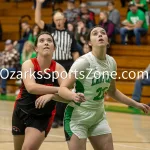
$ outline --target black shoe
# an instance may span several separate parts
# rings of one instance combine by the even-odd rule
[[[53,122],[52,124],[52,128],[58,128],[59,126],[58,122]]]

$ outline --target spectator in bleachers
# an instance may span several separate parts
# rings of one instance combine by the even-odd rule
[[[148,26],[146,22],[145,13],[144,15],[143,11],[139,10],[134,2],[130,2],[129,6],[130,10],[127,14],[127,18],[125,23],[124,21],[124,27],[123,27],[120,29],[121,39],[122,44],[126,44],[126,43],[125,39],[127,34],[130,36],[135,36],[136,40],[136,45],[141,45],[140,39],[141,35],[145,35],[146,34],[148,30]]]
[[[139,10],[140,8],[145,14],[146,19],[147,23],[148,26],[149,24],[149,15],[148,8],[148,4],[146,0],[133,0],[134,4],[135,3]]]
[[[64,14],[66,18],[68,23],[75,23],[79,16],[79,9],[77,8],[75,8],[75,3],[74,5],[75,1],[76,0],[68,0],[67,4],[67,8],[64,12]]]
[[[29,59],[31,58],[35,58],[36,56],[36,52],[35,52],[33,43],[29,41],[26,41],[23,48],[22,54],[20,59],[20,63],[22,66],[23,62],[24,62]]]
[[[133,1],[136,5],[138,8],[139,9],[141,9],[144,13],[148,11],[148,5],[146,0],[133,0]]]
[[[134,91],[132,95],[132,99],[133,99],[138,102],[142,102],[139,100],[141,100],[142,90],[143,86],[150,86],[150,65],[149,65],[144,72],[143,77],[141,74],[137,80],[136,78],[135,86],[134,87]]]
[[[86,42],[83,47],[83,53],[85,54],[91,51],[91,49],[88,43]]]
[[[73,34],[75,31],[75,25],[71,23],[68,23],[67,26],[68,31],[72,32]]]
[[[88,33],[89,31],[87,27],[86,28],[86,24],[85,20],[81,19],[83,20],[79,20],[77,23],[77,28],[75,33],[75,37],[77,41],[77,46],[79,51],[80,49],[80,55],[83,55],[83,46],[86,42]]]
[[[113,5],[115,5],[113,1],[109,1],[107,4],[108,10],[109,11],[108,18],[111,22],[112,21],[115,26],[115,34],[119,33],[120,31],[120,13],[116,8],[115,10],[115,6]]]
[[[24,45],[22,53],[20,59],[20,65],[22,65],[25,61],[30,59],[31,58],[35,58],[36,57],[36,53],[34,49],[34,43],[33,43],[30,41],[26,41]],[[17,80],[16,83],[18,86],[21,86],[21,80]],[[15,94],[18,95],[20,90],[18,90],[20,89],[16,90]],[[20,71],[20,68],[19,69]]]
[[[38,25],[34,24],[36,25],[34,25],[32,31],[33,29],[33,32],[29,34],[28,42],[29,41],[30,41],[34,44],[36,40],[37,36],[40,32],[40,27],[39,29]]]
[[[19,40],[18,41],[19,49],[18,50],[20,55],[21,55],[24,44],[28,39],[30,34],[32,33],[32,31],[29,24],[27,23],[29,22],[22,22],[21,25],[21,27],[23,31],[23,35],[21,39]]]
[[[103,27],[105,30],[109,39],[109,41],[110,43],[114,32],[115,27],[113,23],[113,22],[108,19],[108,13],[105,11],[101,11],[100,14],[100,20],[99,25]]]
[[[95,16],[94,12],[90,11],[88,8],[87,4],[85,3],[81,3],[80,8],[80,15],[79,13],[80,19],[82,19],[86,20],[86,27],[88,28],[92,28],[95,24]]]
[[[12,71],[16,71],[17,69],[18,64],[19,66],[19,54],[16,49],[14,49],[12,40],[8,39],[9,40],[6,40],[5,44],[5,48],[1,55],[2,55],[0,62],[1,62],[0,70],[1,72],[1,86],[0,93],[3,95],[5,95],[7,91],[6,90],[6,85],[7,79],[9,75],[9,73],[10,75]]]

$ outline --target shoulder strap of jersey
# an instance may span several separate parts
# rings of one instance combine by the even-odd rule
[[[50,68],[49,66],[50,72],[57,70],[56,69],[56,61],[52,60],[51,63]]]
[[[37,60],[37,58],[31,58],[31,60],[34,66],[34,70],[36,71],[40,71],[41,70],[39,64]]]
[[[31,60],[34,66],[34,70],[36,71],[40,71],[41,69],[37,60],[37,58],[31,58]],[[50,68],[49,66],[50,72],[55,71],[56,67],[56,63],[53,59],[51,62]]]

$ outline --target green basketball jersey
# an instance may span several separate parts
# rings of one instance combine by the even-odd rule
[[[79,93],[84,93],[86,100],[85,102],[80,103],[76,103],[72,102],[68,104],[71,106],[78,105],[82,107],[84,107],[88,109],[97,109],[103,107],[104,96],[105,92],[109,89],[110,83],[113,77],[112,76],[113,74],[116,70],[116,65],[115,61],[111,56],[107,55],[105,60],[100,60],[95,57],[92,53],[93,52],[89,52],[81,57],[76,61],[75,61],[70,70],[69,73],[73,73],[77,72],[76,77],[76,81],[74,90],[76,93],[81,92]]]

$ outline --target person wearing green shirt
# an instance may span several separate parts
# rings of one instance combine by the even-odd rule
[[[34,45],[37,38],[37,36],[40,32],[40,29],[37,24],[34,24],[33,29],[33,34],[32,32],[29,36],[28,41],[32,42]]]
[[[138,8],[139,9],[141,9],[144,13],[148,11],[148,6],[146,0],[132,0],[136,5]]]
[[[135,36],[136,40],[136,45],[141,45],[140,39],[141,35],[145,35],[146,34],[148,30],[148,26],[146,20],[145,15],[141,10],[137,8],[136,4],[134,2],[130,2],[129,6],[130,10],[127,14],[127,16],[126,20],[128,20],[124,23],[124,27],[123,27],[120,29],[121,39],[122,44],[125,44],[125,39],[127,34],[132,35],[130,36]]]
[[[142,10],[145,14],[146,19],[148,26],[149,24],[149,15],[148,8],[148,4],[147,0],[133,0],[133,1],[136,5],[138,8],[138,9]]]
[[[25,43],[23,49],[22,55],[21,56],[20,63],[22,66],[23,62],[24,62],[29,59],[31,58],[35,58],[36,56],[36,52],[34,50],[34,44],[33,46],[32,42],[28,41],[26,42]]]

